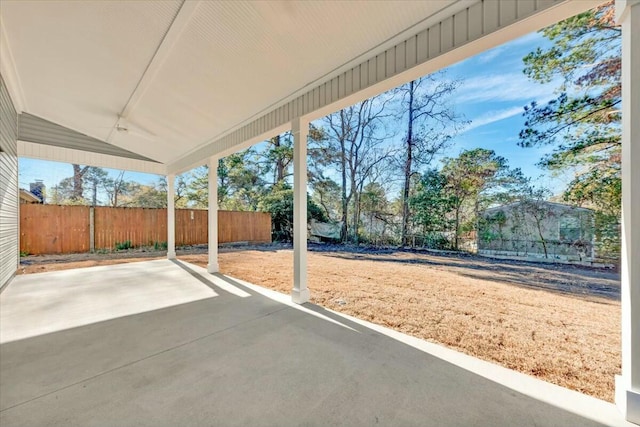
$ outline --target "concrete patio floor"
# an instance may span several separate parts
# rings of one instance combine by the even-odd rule
[[[288,303],[289,297],[220,275],[210,275],[202,268],[178,261],[159,260],[129,264],[19,276],[0,295],[0,424],[4,426],[324,426],[331,425],[354,426],[576,426],[627,425],[613,405],[518,374],[458,353],[312,305],[296,306]]]

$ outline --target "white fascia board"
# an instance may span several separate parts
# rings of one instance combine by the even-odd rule
[[[165,164],[121,157],[66,148],[42,144],[27,142],[18,140],[18,156],[37,159],[74,164],[78,164],[123,170],[162,175],[166,175],[167,171]]]
[[[427,74],[431,73],[464,59],[597,6],[602,0],[517,0],[505,2],[485,0],[459,2],[465,7],[455,13],[452,8],[449,14],[427,28],[416,28],[415,32],[386,50],[365,60],[283,104],[256,118],[250,118],[242,124],[213,138],[180,158],[168,164],[168,171],[181,171],[198,164],[203,164],[209,157],[237,151],[278,133],[280,129],[288,130],[293,119],[301,116],[311,121]]]

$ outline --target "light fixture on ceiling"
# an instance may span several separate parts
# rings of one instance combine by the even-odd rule
[[[156,136],[152,133],[136,126],[132,126],[130,122],[123,118],[124,117],[119,116],[118,120],[114,128],[118,133],[139,137],[150,140],[154,140]]]

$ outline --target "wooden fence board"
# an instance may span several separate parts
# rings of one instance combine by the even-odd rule
[[[20,251],[31,254],[57,254],[83,252],[89,252],[89,206],[65,206],[30,204],[20,204]]]
[[[206,244],[208,241],[208,211],[199,209],[177,209],[176,212],[176,234],[175,232],[176,245],[185,245]]]
[[[218,211],[218,239],[220,243],[244,241],[251,242],[271,242],[271,217],[269,213],[255,212]]]
[[[166,209],[134,208],[95,207],[95,249],[113,249],[117,244],[129,241],[132,246],[152,246],[156,243],[167,241]]]
[[[31,254],[52,254],[90,252],[90,208],[85,206],[30,205],[22,204],[21,209],[20,247],[22,251]],[[94,235],[95,249],[114,249],[117,243],[130,242],[132,246],[152,246],[157,243],[165,244],[167,240],[167,209],[94,207]],[[243,242],[262,243],[271,241],[271,217],[269,213],[253,212],[218,211],[218,243]],[[176,246],[206,244],[208,237],[207,210],[191,209],[176,209]]]

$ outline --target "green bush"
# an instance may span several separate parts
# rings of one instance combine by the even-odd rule
[[[272,218],[272,237],[274,241],[291,241],[293,233],[293,190],[290,185],[284,182],[280,182],[274,186],[269,194],[265,195],[258,205],[258,210],[270,213]],[[328,220],[322,209],[309,197],[307,197],[307,220],[314,219],[324,222]]]
[[[168,246],[166,241],[164,242],[160,242],[156,241],[153,246],[156,251],[162,250],[166,250]]]
[[[116,242],[115,245],[115,249],[118,250],[125,250],[133,248],[133,246],[130,240],[127,240],[123,242]]]

